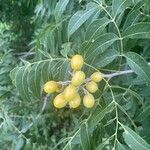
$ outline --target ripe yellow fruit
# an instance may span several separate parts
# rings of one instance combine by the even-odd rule
[[[79,71],[75,72],[75,73],[72,78],[72,82],[71,80],[72,84],[72,85],[77,86],[81,85],[85,80],[85,73],[82,71]]]
[[[52,93],[56,92],[56,91],[58,87],[58,83],[55,81],[50,81],[46,82],[46,84],[44,86],[44,91],[49,94]]]
[[[63,93],[66,100],[69,101],[74,99],[77,94],[77,90],[75,86],[71,85],[70,85],[66,87]]]
[[[101,73],[100,72],[96,72],[92,74],[90,78],[91,78],[92,81],[96,82],[100,82],[103,78]]]
[[[82,56],[80,55],[74,55],[71,60],[71,66],[73,70],[81,70],[82,67],[84,63],[84,60]]]
[[[84,106],[88,108],[92,108],[94,106],[95,102],[95,100],[92,94],[88,94],[83,97],[83,102]]]
[[[91,81],[86,84],[86,88],[90,93],[94,93],[98,90],[98,86],[97,85],[94,81]]]
[[[69,101],[69,104],[70,108],[76,108],[80,106],[81,100],[80,95],[78,93],[75,98],[73,100]]]
[[[65,99],[63,94],[62,93],[58,95],[57,95],[54,100],[53,103],[55,107],[60,109],[61,108],[65,107],[67,103],[67,101]]]

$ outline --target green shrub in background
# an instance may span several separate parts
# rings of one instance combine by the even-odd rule
[[[35,8],[35,14],[33,21],[36,26],[35,33],[30,44],[31,49],[29,52],[25,52],[16,66],[16,58],[14,63],[16,67],[10,72],[10,76],[15,87],[10,95],[2,99],[1,103],[0,126],[1,133],[0,138],[0,146],[4,149],[21,149],[66,150],[71,149],[96,150],[107,149],[124,150],[128,149],[137,150],[150,150],[150,104],[149,100],[150,94],[150,67],[148,63],[150,60],[150,4],[149,0],[77,0],[72,1],[66,0],[52,1],[44,0],[38,2]],[[79,54],[83,56],[84,60],[84,65],[83,70],[88,78],[94,72],[103,72],[104,80],[98,84],[98,90],[94,95],[96,101],[93,109],[87,109],[81,105],[78,109],[70,109],[69,107],[59,110],[54,108],[53,104],[54,94],[46,95],[43,91],[43,86],[48,80],[63,81],[68,81],[70,78],[70,59],[74,54]]]
[[[10,29],[16,37],[15,39],[11,41],[11,48],[15,49],[15,51],[27,51],[28,49],[28,45],[31,40],[34,29],[35,28],[34,23],[32,20],[32,16],[34,15],[34,10],[37,3],[37,0],[18,0],[20,1],[12,0],[4,0],[6,1],[0,0],[0,21],[5,22],[12,28]]]

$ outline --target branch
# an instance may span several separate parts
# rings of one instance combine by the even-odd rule
[[[106,78],[110,78],[121,75],[132,73],[134,73],[134,71],[132,70],[126,70],[124,71],[119,71],[114,73],[108,74],[103,74],[103,77]],[[147,64],[150,65],[150,62]]]
[[[34,55],[36,53],[34,52],[17,52],[19,53],[15,53],[13,54],[19,56],[22,55]]]
[[[59,81],[58,83],[62,85],[67,85],[71,83],[71,81]]]
[[[106,78],[110,78],[121,75],[126,74],[132,73],[135,72],[131,70],[127,70],[125,71],[119,71],[114,73],[108,74],[103,74],[103,77]]]

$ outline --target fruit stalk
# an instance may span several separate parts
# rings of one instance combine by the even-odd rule
[[[110,78],[121,75],[132,73],[135,71],[132,70],[127,70],[123,71],[119,71],[114,73],[108,74],[103,74],[103,77],[106,78]],[[150,65],[150,62],[147,64]]]
[[[108,74],[103,74],[103,77],[106,78],[111,78],[117,76],[127,74],[135,72],[131,70],[127,70],[125,71],[119,71],[114,73]]]

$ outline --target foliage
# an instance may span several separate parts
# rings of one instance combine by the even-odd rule
[[[12,0],[4,0],[6,1],[0,0],[1,5],[0,6],[0,17],[2,22],[10,23],[8,24],[11,26],[10,30],[14,33],[16,37],[15,39],[11,41],[11,48],[15,49],[17,51],[27,51],[28,49],[28,45],[31,40],[31,37],[34,31],[34,27],[35,27],[32,17],[34,13],[34,9],[37,3],[37,1],[35,0],[18,0],[20,1]]]
[[[54,150],[61,149],[65,150],[72,149],[94,150],[107,149],[124,150],[128,149],[137,150],[146,150],[150,149],[150,104],[149,100],[150,94],[150,67],[148,63],[150,60],[150,2],[147,0],[136,0],[132,1],[128,0],[73,0],[75,1],[64,0],[54,1],[42,0],[37,3],[35,11],[34,21],[37,27],[33,39],[30,44],[32,50],[27,53],[26,57],[22,57],[17,66],[11,71],[10,76],[14,85],[17,86],[13,90],[11,97],[9,95],[1,100],[0,127],[1,132],[0,139],[0,145],[4,149],[48,149]],[[94,95],[96,98],[96,106],[92,109],[85,109],[84,107],[74,110],[67,108],[61,110],[57,110],[52,106],[53,95],[45,95],[43,88],[44,83],[49,80],[66,81],[70,78],[70,58],[75,54],[80,54],[84,57],[85,65],[83,69],[87,76],[96,71],[101,71],[106,78],[99,85],[99,91]],[[114,76],[111,74],[117,72],[124,69],[123,75]],[[9,60],[5,60],[5,64],[9,64]],[[107,79],[107,74],[112,77]],[[9,80],[6,85],[10,85]],[[2,84],[3,89],[6,84]],[[7,68],[2,66],[3,70]],[[8,75],[9,70],[5,72]],[[9,47],[5,47],[8,51]],[[127,73],[129,69],[131,73]],[[5,82],[7,80],[2,77]],[[19,94],[17,95],[16,88]]]

